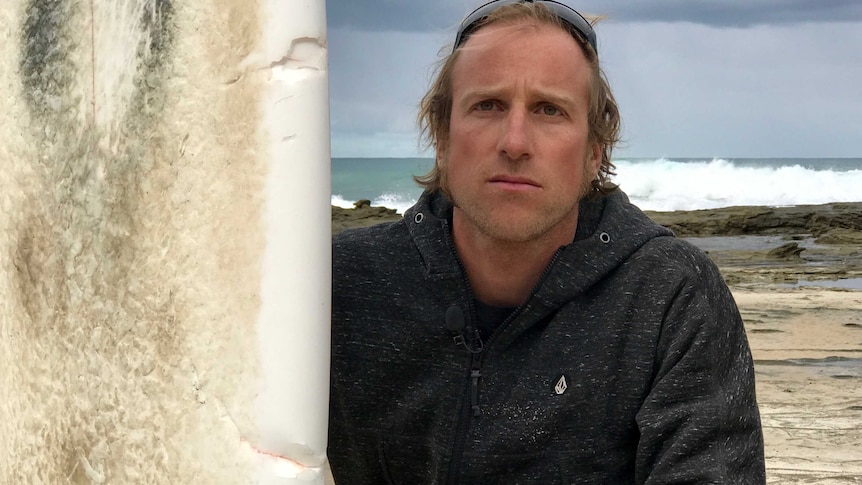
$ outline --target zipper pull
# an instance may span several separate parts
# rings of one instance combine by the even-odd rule
[[[476,355],[481,353],[484,349],[484,343],[481,337],[481,335],[478,329],[473,329],[472,327],[468,327],[468,332],[472,331],[472,337],[471,344],[469,347],[470,352]]]
[[[446,326],[453,336],[453,340],[456,346],[464,345],[464,347],[470,349],[462,332],[466,326],[464,314],[460,307],[454,305],[447,308],[445,315],[445,320]]]
[[[471,398],[471,405],[473,413],[473,416],[480,416],[481,412],[480,407],[478,402],[479,392],[479,380],[481,376],[481,373],[479,369],[472,369],[471,372],[472,385]]]

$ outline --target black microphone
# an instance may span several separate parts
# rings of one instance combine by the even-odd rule
[[[481,353],[484,347],[479,331],[471,327],[467,327],[464,313],[460,307],[454,305],[447,308],[445,315],[446,326],[454,336],[453,340],[456,346],[463,345],[470,353]],[[471,340],[468,342],[464,334],[465,329]]]

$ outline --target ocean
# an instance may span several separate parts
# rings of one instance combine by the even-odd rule
[[[813,158],[809,159],[767,158],[629,158],[614,160],[617,175],[613,179],[641,209],[663,211],[703,209],[745,205],[786,206],[835,202],[862,202],[862,158]],[[412,179],[413,174],[425,174],[434,162],[432,158],[332,158],[332,205],[351,208],[356,200],[367,199],[372,201],[372,205],[393,208],[402,213],[418,199],[421,190]]]

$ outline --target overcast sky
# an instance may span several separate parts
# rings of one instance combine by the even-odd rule
[[[615,157],[862,157],[862,0],[562,0],[583,13],[607,15],[597,27],[600,59],[622,110],[625,143]],[[417,103],[427,88],[442,47],[451,43],[461,18],[483,2],[474,0],[328,0],[332,136],[333,157],[393,157],[434,156],[429,152],[421,152],[415,118]]]

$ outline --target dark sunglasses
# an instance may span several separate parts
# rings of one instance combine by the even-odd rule
[[[464,43],[467,39],[477,28],[481,21],[487,17],[491,12],[502,6],[519,3],[542,3],[555,15],[571,28],[569,29],[578,35],[590,45],[597,54],[597,39],[595,31],[587,20],[578,12],[564,4],[551,0],[494,0],[478,8],[468,15],[461,24],[456,37],[453,52]]]

